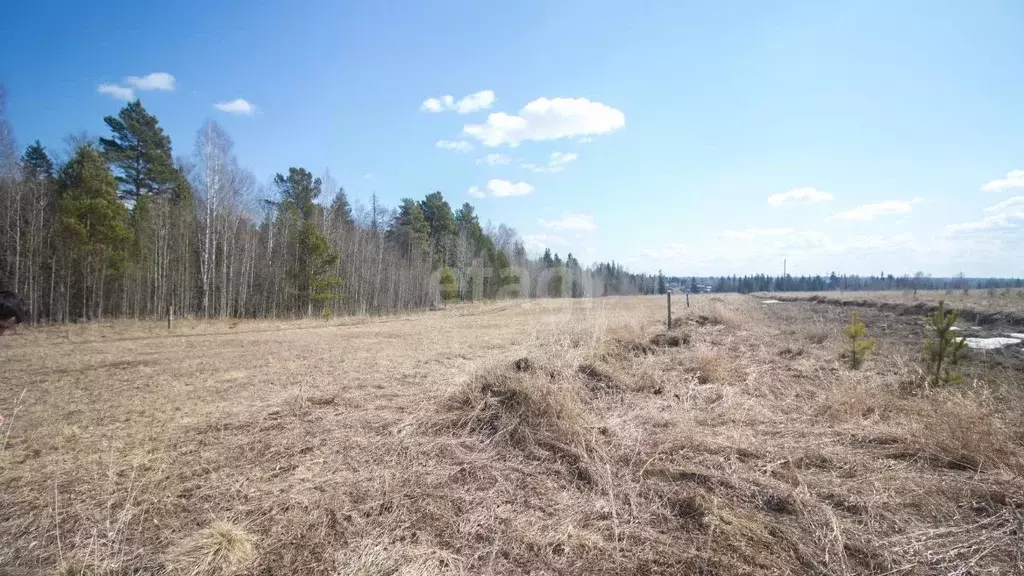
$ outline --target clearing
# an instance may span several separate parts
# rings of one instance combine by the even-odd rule
[[[0,340],[0,444],[0,574],[27,574],[311,574],[427,576],[453,574],[1005,574],[1024,569],[1024,345],[966,352],[964,385],[927,391],[919,363],[925,332],[923,316],[870,307],[856,308],[878,346],[859,372],[841,359],[850,307],[821,302],[762,303],[763,297],[699,295],[689,309],[676,302],[677,326],[665,332],[663,297],[497,302],[381,319],[347,319],[331,322],[181,322],[169,332],[158,324],[120,323],[25,330]]]

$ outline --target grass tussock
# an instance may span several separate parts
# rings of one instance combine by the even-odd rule
[[[253,538],[247,532],[228,522],[218,521],[187,538],[172,550],[166,563],[168,573],[177,576],[230,576],[241,573],[257,557]]]
[[[910,434],[914,441],[910,447],[911,453],[938,467],[979,472],[1003,470],[1018,474],[1024,472],[1019,450],[1013,450],[1013,432],[1005,427],[999,415],[993,408],[959,396],[937,397],[928,403],[928,409],[920,412],[910,422]]]
[[[728,382],[732,371],[722,354],[713,349],[707,348],[701,348],[696,351],[692,358],[691,366],[695,373],[698,383],[702,385],[715,384],[720,384]]]
[[[587,452],[594,446],[591,439],[592,420],[585,408],[578,391],[571,382],[536,371],[526,372],[500,369],[477,376],[445,398],[442,408],[455,428],[483,436],[488,443],[509,445],[527,451],[537,448],[559,447]]]

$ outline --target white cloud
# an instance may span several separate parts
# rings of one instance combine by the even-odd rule
[[[568,242],[563,238],[557,236],[545,234],[529,234],[523,236],[523,243],[527,250],[533,252],[540,252],[547,248],[563,246],[568,246]]]
[[[476,161],[477,164],[486,164],[491,166],[506,165],[511,162],[511,158],[505,155],[498,153],[490,153]]]
[[[465,114],[475,112],[481,110],[490,108],[496,98],[494,92],[490,90],[485,90],[467,96],[456,103],[455,107],[457,112],[461,114]]]
[[[574,153],[553,152],[550,157],[548,164],[562,166],[578,159],[578,154]]]
[[[126,83],[139,90],[146,91],[154,90],[173,91],[176,86],[176,80],[171,74],[164,72],[157,72],[142,77],[134,76],[130,76],[125,79]]]
[[[117,99],[127,101],[134,100],[134,92],[132,88],[111,84],[104,83],[98,86],[97,90],[99,93],[109,95]]]
[[[540,173],[556,173],[562,171],[567,164],[578,159],[578,154],[574,153],[552,152],[546,165],[539,165],[531,163],[525,163],[521,166],[528,170]]]
[[[592,137],[582,137],[577,140],[578,143],[582,144],[586,144],[594,142],[595,139]]]
[[[625,127],[625,116],[623,112],[599,102],[592,102],[584,98],[539,98],[527,104],[515,116],[502,112],[489,114],[486,124],[465,125],[462,132],[476,138],[486,146],[495,147],[504,144],[515,147],[524,141],[537,141],[605,134]]]
[[[721,234],[724,238],[734,240],[750,240],[761,237],[787,235],[794,233],[794,229],[790,228],[749,228],[743,231],[725,231]]]
[[[457,141],[443,140],[438,140],[435,145],[438,148],[455,151],[461,153],[468,153],[476,148],[469,142],[461,140]]]
[[[489,179],[484,189],[472,185],[467,192],[471,197],[482,198],[487,196],[496,197],[507,197],[522,196],[530,194],[534,189],[533,185],[523,182],[514,183],[506,180],[494,179]]]
[[[551,221],[540,219],[539,222],[542,226],[559,231],[566,230],[572,230],[591,231],[597,229],[598,226],[593,215],[587,214],[564,213],[560,219]]]
[[[434,113],[440,112],[444,110],[444,108],[440,100],[436,98],[427,98],[421,105],[420,109],[423,111]]]
[[[991,214],[979,221],[950,225],[945,228],[946,235],[951,236],[981,233],[986,233],[1019,229],[1024,230],[1024,196],[1017,196],[989,207],[983,210]]]
[[[1024,196],[1015,196],[984,209],[985,212],[994,212],[1001,213],[1018,209],[1024,209]]]
[[[469,95],[457,101],[450,95],[445,95],[439,98],[428,98],[421,105],[420,109],[425,112],[434,113],[453,110],[460,114],[466,114],[490,108],[494,101],[496,100],[494,92],[490,90],[484,90]]]
[[[243,116],[249,116],[254,114],[256,110],[256,106],[244,99],[240,98],[235,99],[227,102],[216,103],[214,107],[219,110],[231,114]]]
[[[688,245],[683,242],[675,242],[659,248],[644,249],[642,252],[646,255],[657,260],[676,260],[681,258],[688,250]]]
[[[1013,189],[1024,188],[1024,170],[1012,170],[1003,178],[990,181],[983,185],[982,190],[992,192],[999,192]]]
[[[784,193],[780,193],[772,194],[768,199],[768,203],[775,206],[781,205],[785,203],[816,203],[833,199],[834,195],[809,187],[793,189]]]
[[[834,214],[825,219],[828,221],[837,220],[869,221],[881,216],[905,214],[909,213],[913,210],[913,205],[921,201],[918,197],[910,201],[886,201],[859,206],[845,211]]]
[[[363,179],[370,180],[374,178],[374,174],[370,172],[368,172],[363,175]]]

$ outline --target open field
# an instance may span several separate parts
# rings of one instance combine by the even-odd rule
[[[503,302],[373,320],[181,323],[174,328],[130,323],[27,330],[0,340],[0,574],[190,574],[307,574],[431,576],[453,574],[1024,574],[1024,353],[1020,346],[990,352],[970,351],[962,366],[968,382],[953,389],[926,390],[918,361],[925,332],[920,318],[868,307],[860,312],[878,347],[859,372],[841,360],[847,308],[808,301],[762,305],[760,297],[700,295],[689,309],[674,301],[679,326],[665,334],[663,297]]]
[[[816,301],[851,306],[873,306],[897,313],[919,315],[942,301],[948,306],[962,311],[965,319],[972,320],[976,318],[986,323],[986,318],[993,323],[1010,324],[1016,326],[1024,326],[1024,289],[1005,288],[992,290],[972,289],[966,295],[960,290],[920,290],[916,295],[910,291],[797,292],[787,293],[760,293],[762,297],[790,301]]]

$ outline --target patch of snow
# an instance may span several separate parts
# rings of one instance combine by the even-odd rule
[[[950,328],[950,330],[955,331],[960,331],[962,330],[960,327],[954,326]]]
[[[1017,338],[1023,340],[1024,340],[1024,333],[1011,333],[1006,336],[1008,336],[1012,338]]]
[[[967,346],[973,349],[988,350],[992,350],[1007,346],[1021,343],[1024,339],[1007,337],[993,337],[989,338],[966,338]]]
[[[770,300],[765,300],[761,302],[764,304],[771,304],[780,303],[780,301],[772,299],[768,299]]]

